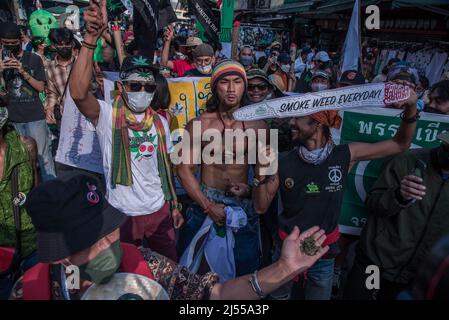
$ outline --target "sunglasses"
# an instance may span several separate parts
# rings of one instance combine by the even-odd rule
[[[248,91],[253,91],[257,88],[260,91],[264,91],[268,89],[270,87],[266,84],[258,84],[254,85],[248,85]]]
[[[153,93],[156,89],[156,85],[152,84],[144,84],[137,82],[129,82],[127,83],[129,87],[131,92],[137,92],[141,91],[142,87],[144,87],[144,90],[148,93]]]

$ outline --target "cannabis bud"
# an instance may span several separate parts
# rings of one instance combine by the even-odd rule
[[[300,247],[301,251],[307,255],[312,256],[316,255],[318,251],[320,248],[320,246],[317,246],[315,240],[313,236],[309,236],[302,241]]]

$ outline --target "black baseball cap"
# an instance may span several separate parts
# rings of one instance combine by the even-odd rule
[[[341,84],[354,85],[366,84],[365,83],[365,79],[361,73],[357,72],[357,70],[348,70],[342,73],[339,83]]]
[[[0,38],[13,39],[20,39],[21,37],[20,29],[18,25],[12,22],[6,21],[8,22],[4,22],[0,23]]]
[[[120,69],[120,79],[123,81],[127,81],[131,80],[155,82],[154,75],[159,72],[159,68],[152,64],[152,59],[146,56],[142,55],[135,55],[131,56],[128,56],[124,59]],[[139,77],[135,79],[130,79],[129,76],[134,73],[138,73]]]
[[[127,216],[109,204],[100,190],[98,180],[90,175],[75,173],[68,173],[57,178],[43,183],[29,192],[25,205],[28,213],[37,232],[37,254],[40,262],[49,263],[61,260],[88,248],[121,226],[126,221]]]

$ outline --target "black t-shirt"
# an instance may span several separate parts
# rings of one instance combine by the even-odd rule
[[[39,97],[39,92],[32,87],[18,72],[16,69],[7,69],[3,71],[3,75],[8,93],[9,97],[8,110],[10,120],[14,122],[24,123],[41,120],[45,119],[45,115],[41,101]],[[46,77],[44,67],[41,58],[35,54],[24,51],[20,60],[22,63],[24,70],[35,79],[39,81],[46,81]]]
[[[206,75],[202,73],[195,68],[192,69],[187,71],[186,71],[183,77],[209,77],[212,75]]]
[[[288,152],[281,153],[279,160],[280,191],[283,205],[283,210],[279,217],[280,228],[286,232],[290,233],[295,225],[299,227],[303,231],[316,225],[325,230],[326,234],[331,233],[337,226],[339,218],[350,161],[350,153],[348,145],[337,145],[326,160],[322,163],[318,165],[308,164],[301,159],[296,148]]]

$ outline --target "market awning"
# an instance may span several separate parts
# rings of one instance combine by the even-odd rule
[[[66,13],[66,8],[68,7],[62,6],[54,6],[56,7],[46,8],[45,10],[53,14],[58,15]],[[80,10],[80,14],[82,14],[84,12],[85,8],[79,8]]]
[[[283,5],[282,6],[278,8],[278,13],[281,14],[289,14],[304,13],[309,11],[312,7],[315,1],[285,1]]]
[[[447,6],[449,5],[449,1],[447,0],[393,0],[392,6],[396,8],[401,7],[412,7],[431,6]]]
[[[333,13],[335,12],[349,10],[353,8],[354,4],[354,0],[327,0],[329,1],[324,1],[315,9],[319,13]],[[382,0],[361,0],[360,3],[362,7],[379,3]]]

